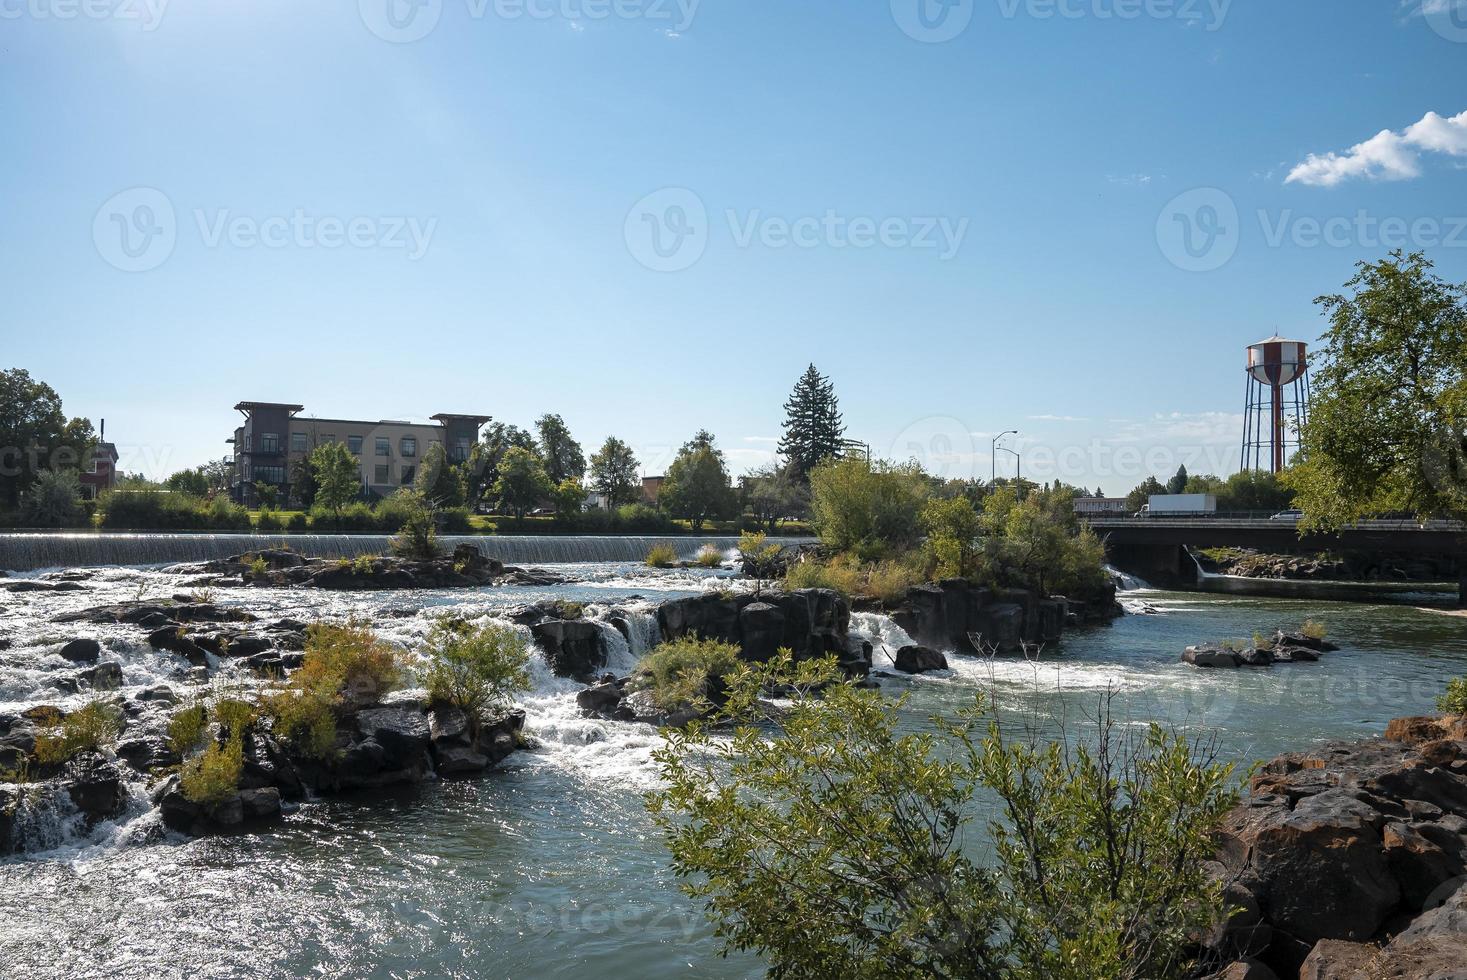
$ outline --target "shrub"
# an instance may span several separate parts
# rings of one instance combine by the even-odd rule
[[[86,751],[94,751],[114,742],[121,731],[121,715],[117,708],[99,700],[93,700],[81,708],[64,716],[55,727],[55,733],[42,735],[36,739],[35,754],[39,762],[50,765],[63,763]]]
[[[248,510],[244,506],[234,503],[225,496],[220,495],[213,498],[206,506],[206,510],[209,527],[220,530],[251,530],[252,526]]]
[[[666,712],[685,706],[702,706],[722,698],[725,678],[740,665],[738,646],[714,640],[695,637],[684,637],[655,647],[639,664],[640,684],[643,689],[649,690],[655,702]]]
[[[869,560],[904,551],[916,543],[919,535],[918,518],[929,492],[927,479],[915,463],[898,466],[853,457],[816,466],[810,473],[812,519],[822,543],[836,552],[854,552],[862,559]]]
[[[243,766],[243,745],[240,737],[232,736],[224,743],[211,741],[203,753],[184,762],[180,772],[180,789],[186,798],[198,804],[215,804],[230,798],[238,789]]]
[[[878,562],[868,570],[865,591],[888,605],[893,605],[905,599],[910,589],[922,583],[924,575],[909,562],[893,559]]]
[[[1006,732],[984,699],[930,733],[910,733],[896,704],[875,692],[836,682],[815,699],[798,691],[777,732],[745,723],[727,739],[702,722],[672,733],[654,754],[665,788],[647,800],[670,851],[674,874],[712,920],[725,948],[762,952],[772,976],[1059,978],[1177,978],[1198,975],[1196,936],[1228,917],[1221,884],[1210,880],[1204,865],[1216,850],[1209,831],[1236,800],[1231,767],[1216,764],[1210,751],[1158,728],[1132,734],[1112,723],[1107,698],[1089,738],[1017,739]],[[773,671],[746,669],[733,677],[725,720],[738,720],[758,692],[789,669],[787,660]],[[990,814],[993,862],[977,863],[965,849],[975,811]],[[975,805],[979,790],[994,801]]]
[[[255,556],[246,558],[244,564],[248,575],[254,577],[261,577],[265,576],[269,569],[268,563],[264,557],[255,554]]]
[[[170,745],[181,756],[187,755],[201,742],[207,730],[208,715],[205,706],[201,703],[196,703],[178,710],[171,716],[167,728]]]
[[[309,521],[305,513],[298,512],[290,514],[286,521],[283,530],[292,533],[302,533],[307,531],[309,527]]]
[[[678,563],[678,555],[676,549],[669,544],[658,544],[650,548],[645,559],[645,564],[650,567],[661,568],[666,568],[674,566]]]
[[[1467,714],[1467,677],[1450,679],[1445,693],[1438,699],[1437,704],[1438,709],[1446,714],[1460,715]]]
[[[253,703],[237,698],[225,698],[215,701],[211,713],[214,719],[229,737],[238,739],[254,723],[260,713]]]
[[[434,621],[428,633],[426,652],[431,661],[425,672],[425,685],[432,700],[460,708],[476,721],[487,712],[502,707],[516,694],[529,689],[528,650],[525,639],[510,626],[492,622],[476,625],[456,616],[442,616]]]
[[[402,490],[390,497],[405,515],[399,533],[391,539],[392,551],[399,557],[414,561],[431,561],[440,555],[434,514],[422,494],[415,490]]]
[[[286,528],[284,519],[273,510],[262,509],[257,516],[255,523],[255,530],[262,533],[272,531],[282,531]]]
[[[311,509],[311,519],[314,529],[326,532],[374,532],[380,529],[379,519],[370,506],[364,502],[358,501],[344,505],[339,516],[320,503]]]
[[[1327,634],[1326,626],[1321,622],[1311,618],[1306,620],[1299,630],[1302,634],[1313,639],[1320,640],[1324,639]]]
[[[335,752],[336,722],[333,697],[314,691],[293,688],[280,691],[264,699],[263,706],[274,722],[274,732],[283,739],[294,740],[299,750],[308,757],[322,759],[330,757]]]
[[[207,529],[211,526],[205,502],[200,498],[183,493],[154,490],[115,490],[103,494],[99,504],[97,521],[102,528],[130,529],[173,530]]]
[[[81,488],[77,472],[72,469],[57,470],[40,470],[24,498],[23,519],[29,525],[40,527],[72,527],[81,524],[85,516],[81,503]]]
[[[403,675],[401,651],[395,645],[381,639],[363,621],[353,620],[343,624],[315,623],[308,627],[302,667],[291,677],[292,686],[301,690],[310,690],[329,696],[345,696],[359,702],[373,703],[401,683]]]
[[[470,511],[465,506],[441,508],[438,512],[438,517],[441,523],[443,531],[450,534],[466,534],[471,533],[473,529]]]
[[[697,553],[695,560],[701,566],[705,568],[714,568],[720,566],[724,559],[723,551],[711,543],[702,546]]]
[[[672,523],[666,515],[655,507],[641,503],[618,506],[615,515],[615,523],[623,529],[631,531],[663,531],[672,528]]]

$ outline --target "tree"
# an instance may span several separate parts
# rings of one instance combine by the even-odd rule
[[[1132,512],[1138,512],[1149,503],[1150,496],[1168,493],[1166,487],[1154,477],[1149,476],[1128,494],[1126,500],[1126,508]]]
[[[706,910],[727,950],[754,950],[766,957],[770,976],[1123,980],[1193,976],[1196,936],[1228,917],[1221,883],[1209,878],[1205,864],[1215,851],[1209,830],[1236,801],[1231,766],[1218,764],[1211,747],[1152,727],[1142,733],[1113,724],[1107,697],[1094,717],[1095,740],[1064,736],[1048,743],[1008,733],[986,694],[952,719],[935,719],[935,731],[910,733],[896,706],[877,692],[838,682],[832,661],[791,664],[787,650],[769,666],[741,664],[723,676],[724,708],[710,719],[667,731],[665,744],[654,752],[665,788],[647,798],[683,889]],[[794,693],[773,734],[756,712],[760,691],[778,681]],[[975,810],[993,813],[986,829],[995,846],[991,864],[972,860],[964,846]],[[730,719],[738,724],[731,737],[717,733]]]
[[[1185,492],[1188,484],[1188,474],[1185,465],[1179,465],[1178,470],[1168,482],[1166,485],[1166,492],[1169,494],[1181,494]]]
[[[1421,518],[1467,516],[1467,284],[1450,285],[1433,274],[1433,264],[1420,253],[1405,255],[1399,250],[1378,263],[1359,263],[1357,274],[1345,285],[1350,294],[1324,295],[1315,300],[1331,320],[1322,354],[1316,354],[1309,419],[1301,431],[1301,448],[1283,481],[1296,491],[1295,503],[1303,512],[1302,528],[1331,528],[1379,513],[1406,512]]]
[[[587,494],[584,485],[576,478],[566,478],[555,487],[552,495],[557,521],[572,521],[581,513]]]
[[[1021,500],[1016,497],[1014,488],[1002,487],[986,498],[981,521],[984,533],[985,574],[997,585],[1030,588],[1045,596],[1051,592],[1079,599],[1100,593],[1106,586],[1103,542],[1087,527],[1080,527],[1073,511],[1073,494],[1067,490],[1031,493]]]
[[[608,436],[600,449],[591,456],[591,472],[592,488],[606,496],[608,510],[613,511],[620,505],[634,502],[639,497],[640,485],[638,477],[639,462],[628,445],[614,436]]]
[[[729,516],[736,506],[736,496],[731,486],[722,453],[716,449],[711,435],[701,429],[699,434],[683,447],[668,469],[658,496],[658,503],[675,516],[690,520],[693,531],[700,531],[705,521]]]
[[[773,533],[781,520],[804,517],[809,511],[809,485],[796,480],[787,466],[770,463],[749,473],[744,479],[745,504],[757,520],[764,524],[768,532]]]
[[[204,472],[203,466],[174,472],[164,482],[164,486],[171,491],[199,497],[207,496],[211,489],[210,483]]]
[[[312,466],[317,482],[315,498],[317,504],[330,512],[339,531],[342,510],[361,494],[360,463],[343,442],[332,442],[317,447],[311,454]]]
[[[308,511],[314,504],[318,486],[313,465],[311,461],[311,456],[308,454],[299,458],[293,463],[289,475],[291,496],[298,505]]]
[[[811,364],[796,384],[784,407],[786,412],[785,433],[779,444],[779,451],[787,461],[794,479],[802,483],[807,482],[810,471],[824,461],[839,457],[842,453],[842,441],[845,429],[832,383]]]
[[[1292,507],[1293,491],[1281,483],[1277,475],[1271,472],[1262,470],[1244,470],[1230,476],[1219,494],[1219,508],[1228,511],[1280,511]]]
[[[742,561],[744,574],[755,579],[755,597],[760,596],[764,579],[774,577],[783,556],[784,549],[781,544],[768,542],[766,534],[762,531],[755,532],[743,531],[740,536],[738,547]]]
[[[528,511],[550,496],[554,488],[538,456],[527,449],[516,446],[508,449],[502,458],[493,492],[502,505],[508,508],[517,518],[522,519]]]
[[[811,471],[811,513],[816,532],[825,546],[835,552],[853,553],[862,560],[872,560],[905,551],[917,543],[919,536],[918,516],[930,491],[929,482],[916,463],[896,465],[880,461],[870,462],[862,457],[827,461]]]
[[[30,525],[38,527],[71,527],[78,523],[82,514],[80,499],[81,489],[77,471],[69,469],[56,471],[42,469],[25,498],[23,509],[23,519]]]
[[[586,462],[581,446],[571,436],[562,418],[557,414],[546,414],[536,421],[542,456],[547,474],[553,482],[558,484],[568,478],[579,480],[583,477],[586,469]]]
[[[22,492],[30,488],[42,470],[78,469],[89,461],[96,441],[91,423],[83,418],[67,419],[62,410],[62,400],[50,385],[32,379],[25,369],[0,370],[0,506],[13,509],[18,503]]]
[[[413,486],[434,508],[459,507],[464,505],[468,492],[464,468],[455,465],[450,462],[442,442],[434,442],[429,444],[415,472]]]
[[[960,496],[947,499],[929,500],[921,512],[920,523],[927,536],[927,548],[933,560],[937,577],[967,577],[976,574],[979,551],[978,537],[981,527],[978,513],[967,496]]]

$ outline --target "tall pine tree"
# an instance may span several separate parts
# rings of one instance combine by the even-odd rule
[[[796,384],[786,405],[785,433],[778,450],[787,460],[791,475],[802,482],[807,482],[809,471],[821,462],[841,456],[845,429],[832,383],[811,364]]]

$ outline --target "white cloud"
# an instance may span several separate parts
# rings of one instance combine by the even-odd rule
[[[1028,420],[1039,421],[1062,422],[1083,422],[1090,420],[1085,417],[1080,417],[1065,415],[1045,414],[1025,416]]]
[[[1127,175],[1107,175],[1106,180],[1112,184],[1128,186],[1144,186],[1149,184],[1153,179],[1152,175],[1138,173]]]
[[[1453,156],[1467,156],[1467,110],[1453,117],[1445,117],[1430,111],[1420,120],[1400,132],[1385,130],[1341,153],[1311,154],[1289,172],[1284,182],[1329,187],[1350,179],[1401,180],[1416,178],[1421,172],[1420,157],[1422,153],[1441,153]]]

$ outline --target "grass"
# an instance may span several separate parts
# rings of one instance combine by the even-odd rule
[[[678,562],[678,555],[676,550],[673,546],[666,544],[658,544],[649,549],[645,558],[645,564],[650,567],[659,568],[667,568],[675,566]]]
[[[643,687],[650,691],[654,700],[663,710],[670,711],[686,706],[706,704],[721,692],[721,679],[739,666],[739,650],[736,645],[693,637],[686,637],[657,646],[640,663],[640,671],[644,676]]]
[[[897,559],[890,559],[864,565],[850,556],[842,555],[827,563],[808,561],[794,563],[786,570],[785,589],[826,588],[839,592],[846,596],[863,595],[873,596],[888,605],[900,602],[911,588],[923,581],[923,575],[915,567]]]
[[[1300,629],[1301,634],[1316,640],[1321,640],[1325,638],[1327,634],[1327,629],[1323,623],[1312,618],[1306,620]]]
[[[722,550],[711,544],[706,544],[699,549],[695,559],[697,564],[705,568],[715,568],[722,564],[724,557]]]
[[[65,763],[85,751],[94,751],[114,743],[121,730],[121,717],[117,708],[100,700],[94,700],[79,709],[64,716],[54,727],[54,734],[42,735],[36,739],[35,754],[39,762],[49,765]]]
[[[181,756],[185,755],[201,742],[207,730],[208,718],[205,706],[201,703],[196,703],[181,709],[173,714],[168,723],[168,736],[171,747]]]
[[[211,742],[204,752],[186,761],[180,771],[180,790],[187,799],[198,804],[216,804],[230,798],[238,789],[243,766],[243,741],[237,736],[231,736],[225,743]]]

